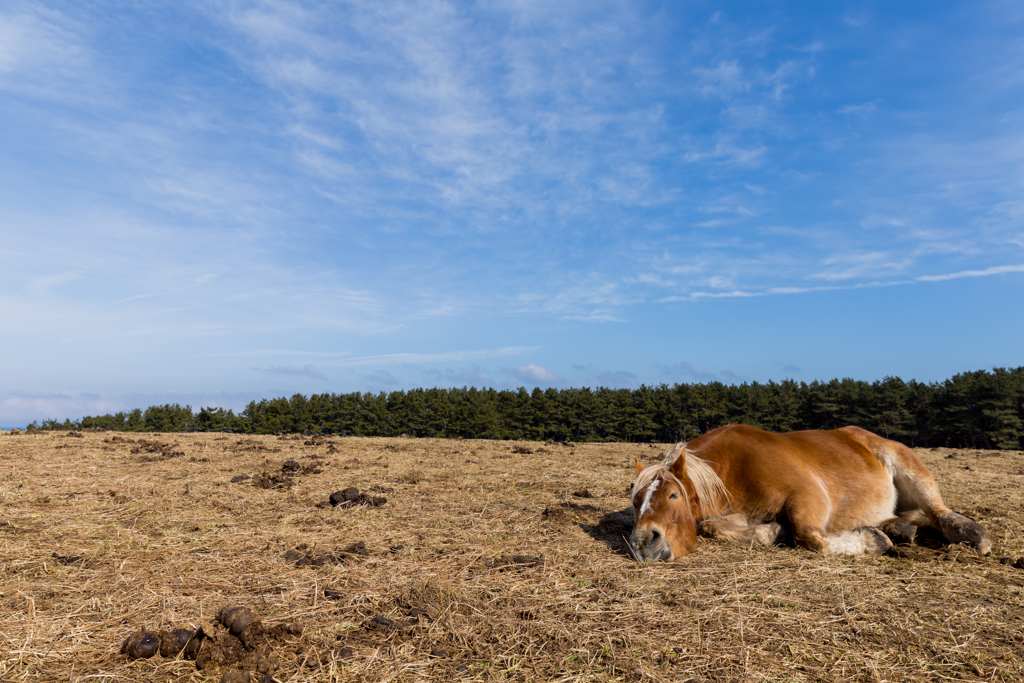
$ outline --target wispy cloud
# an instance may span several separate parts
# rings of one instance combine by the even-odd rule
[[[639,378],[634,372],[623,370],[612,370],[596,371],[592,368],[584,368],[576,365],[576,369],[587,373],[584,379],[574,382],[575,385],[596,388],[600,387],[617,389],[626,388],[636,388],[640,383]]]
[[[698,381],[702,382],[721,381],[722,377],[717,373],[699,370],[691,362],[679,362],[670,364],[659,364],[658,367],[661,376],[668,379],[673,382],[689,382]]]
[[[839,114],[848,115],[864,115],[874,113],[878,108],[877,103],[873,102],[869,102],[856,105],[851,104],[840,107],[837,111]]]
[[[68,272],[39,277],[32,279],[24,285],[25,290],[29,292],[32,296],[39,297],[51,293],[54,289],[73,282],[80,279],[81,275],[75,272]]]
[[[844,24],[852,28],[859,29],[864,28],[870,21],[870,15],[866,13],[851,13],[843,16],[842,20]]]
[[[761,144],[750,147],[745,147],[739,144],[729,134],[717,139],[711,149],[689,151],[682,156],[685,161],[691,163],[705,163],[709,162],[722,163],[743,167],[753,167],[761,163],[767,151],[767,147]]]
[[[914,279],[920,282],[931,282],[951,280],[963,278],[986,277],[1002,274],[1024,272],[1024,265],[1002,265],[980,270],[969,270],[939,275],[932,275],[920,276]]]
[[[722,99],[729,99],[739,93],[746,91],[750,88],[750,82],[744,78],[743,71],[737,60],[721,61],[712,68],[696,67],[694,71],[698,82],[697,89],[704,96],[710,96]]]
[[[473,366],[465,369],[445,369],[429,368],[423,373],[437,386],[450,386],[459,387],[464,386],[485,387],[494,386],[494,381],[486,370],[478,366]]]
[[[81,98],[85,93],[83,86],[94,85],[92,55],[87,43],[87,28],[62,13],[33,3],[13,2],[6,4],[0,14],[0,90],[65,101],[72,98]]]
[[[430,353],[420,353],[410,352],[346,358],[336,361],[335,364],[347,366],[373,365],[378,364],[417,364],[447,362],[458,362],[514,356],[534,352],[542,347],[505,347],[494,349],[486,349]]]
[[[821,279],[833,281],[869,278],[884,274],[891,276],[896,276],[906,272],[913,262],[907,255],[875,251],[869,252],[838,254],[827,258],[824,263],[825,269],[809,275],[814,279]]]
[[[270,374],[298,376],[321,380],[326,380],[327,378],[318,368],[311,364],[307,364],[301,367],[293,365],[289,365],[281,367],[271,367],[264,369],[254,368]]]
[[[935,282],[967,278],[988,277],[1012,273],[1024,272],[1024,265],[1009,265],[1005,266],[996,266],[981,270],[973,270],[937,275],[919,276],[912,279],[902,279],[883,281],[870,281],[847,285],[814,286],[808,287],[774,287],[763,289],[735,290],[711,292],[705,291],[697,291],[682,295],[663,297],[662,302],[694,301],[701,299],[716,299],[761,297],[779,295],[794,295],[828,291],[837,291],[905,286],[917,283]]]
[[[393,386],[399,384],[399,379],[390,373],[385,371],[378,372],[365,375],[365,379],[371,383],[377,385],[382,385]]]

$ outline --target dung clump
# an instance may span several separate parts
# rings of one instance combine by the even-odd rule
[[[141,439],[131,448],[130,453],[140,455],[139,462],[157,462],[186,455],[183,451],[173,449],[172,444],[164,442]]]
[[[262,633],[262,623],[255,613],[247,607],[239,606],[224,606],[217,615],[217,620],[245,645],[256,640]]]
[[[270,674],[277,669],[278,663],[275,657],[275,651],[280,648],[280,641],[288,636],[301,634],[302,628],[295,624],[282,624],[267,628],[253,610],[244,606],[226,605],[218,613],[216,619],[202,626],[204,639],[196,660],[197,669],[205,671],[221,669],[233,669],[265,675]]]
[[[202,644],[203,635],[202,630],[196,631],[184,628],[177,628],[170,630],[162,630],[157,634],[143,630],[131,634],[122,644],[120,653],[131,659],[148,659],[159,653],[163,658],[174,658],[180,654],[187,659],[195,660]]]
[[[293,478],[285,474],[279,473],[262,472],[251,478],[252,485],[262,489],[283,489],[290,488],[294,483]]]
[[[361,625],[364,629],[371,630],[387,631],[396,630],[409,630],[417,628],[420,624],[420,620],[430,620],[432,616],[425,610],[413,607],[406,614],[407,618],[403,621],[386,617],[382,615],[377,615],[363,621]]]
[[[337,506],[346,503],[352,503],[358,500],[360,493],[358,488],[354,487],[349,487],[342,490],[336,491],[330,495],[329,500],[332,506]]]
[[[516,554],[511,555],[503,555],[486,559],[483,563],[489,568],[494,568],[500,571],[506,571],[512,569],[536,567],[544,567],[544,559],[540,556],[531,556]]]
[[[132,659],[150,658],[158,653],[165,657],[182,656],[186,659],[195,661],[197,669],[211,674],[225,669],[238,671],[233,680],[248,680],[248,672],[256,673],[259,680],[264,680],[278,668],[277,653],[291,636],[301,636],[302,627],[294,622],[267,627],[255,612],[246,606],[226,605],[218,613],[216,619],[203,622],[197,630],[182,628],[160,631],[159,636],[142,629],[128,637],[121,646],[121,653]]]
[[[251,478],[253,486],[264,489],[287,489],[294,485],[294,477],[303,475],[320,474],[323,470],[314,463],[304,466],[292,458],[281,465],[280,471],[274,472],[262,472]]]
[[[387,631],[398,630],[407,630],[416,628],[418,625],[418,621],[414,619],[408,619],[404,621],[397,621],[381,615],[377,615],[366,620],[361,624],[364,629],[371,630]]]
[[[158,636],[152,633],[145,631],[138,631],[127,638],[123,643],[120,650],[121,654],[127,655],[128,659],[147,659],[156,655],[160,650],[160,640]]]
[[[189,629],[180,628],[167,631],[159,632],[160,646],[160,653],[162,657],[169,658],[175,657],[180,653],[188,659],[194,659],[202,639],[196,637],[196,632]]]
[[[328,501],[319,503],[317,507],[339,507],[346,508],[361,505],[365,506],[378,507],[384,506],[387,502],[387,498],[382,496],[371,496],[355,487],[349,487],[344,489],[336,491],[330,495]]]

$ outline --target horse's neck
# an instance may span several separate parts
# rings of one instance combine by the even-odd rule
[[[699,519],[711,517],[722,513],[730,504],[730,495],[726,485],[718,474],[713,462],[694,456],[687,459],[687,477],[688,495],[691,495],[691,500],[699,501],[699,514],[694,516]]]

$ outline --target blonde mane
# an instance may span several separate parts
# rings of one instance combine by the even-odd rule
[[[666,452],[662,463],[650,466],[640,472],[634,482],[631,494],[631,505],[638,492],[659,477],[673,481],[685,490],[682,483],[671,471],[672,464],[685,452],[686,474],[692,485],[699,504],[701,518],[707,518],[720,514],[725,506],[729,504],[731,498],[723,482],[707,461],[697,457],[692,452],[686,452],[686,442],[677,444]]]

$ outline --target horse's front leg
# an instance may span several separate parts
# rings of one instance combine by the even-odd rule
[[[753,543],[765,546],[774,545],[780,535],[781,525],[775,522],[764,523],[758,522],[752,522],[744,515],[740,513],[735,513],[730,515],[703,520],[699,523],[698,532],[705,537],[748,544]]]

